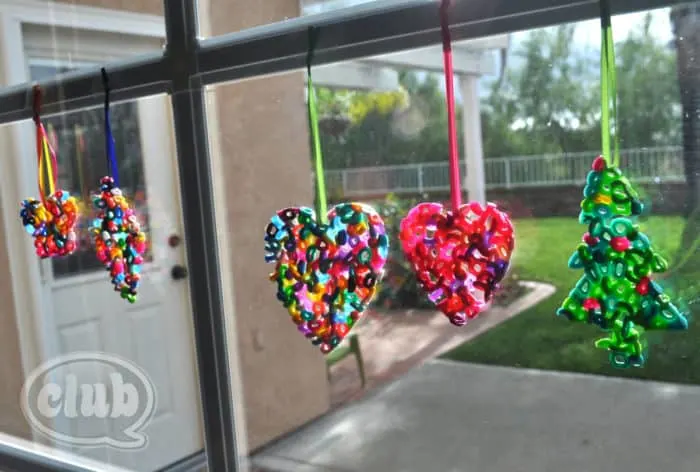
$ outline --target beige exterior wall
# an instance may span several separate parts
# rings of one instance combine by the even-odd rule
[[[20,393],[25,378],[22,363],[18,327],[15,311],[15,303],[12,286],[12,273],[10,267],[7,233],[4,227],[6,221],[16,221],[19,226],[19,202],[5,202],[0,196],[0,432],[21,437],[27,439],[31,438],[31,431],[20,409]],[[13,144],[9,127],[0,127],[0,152],[5,160],[13,154]],[[0,86],[6,84],[9,80],[0,66]],[[0,47],[0,63],[4,62],[4,48]]]
[[[266,277],[272,267],[263,261],[263,230],[276,210],[292,205],[313,205],[308,127],[306,113],[303,72],[295,72],[215,87],[216,119],[210,125],[210,133],[219,132],[213,156],[220,159],[231,197],[227,203],[228,233],[235,292],[235,329],[237,333],[249,448],[254,449],[326,412],[329,407],[329,393],[325,362],[317,349],[301,336],[275,297],[276,287]],[[210,21],[204,26],[212,36],[298,16],[300,0],[209,0]]]
[[[0,432],[27,438],[31,436],[29,427],[20,409],[20,393],[24,379],[15,313],[7,246],[6,235],[4,231],[0,231],[0,327],[0,359],[3,359],[0,363]],[[0,212],[14,211],[16,205],[8,205],[0,200]],[[5,138],[8,133],[1,133],[0,138],[0,143],[7,142]],[[2,218],[0,218],[0,228],[2,225]]]

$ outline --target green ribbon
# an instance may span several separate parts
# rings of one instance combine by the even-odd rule
[[[616,75],[614,45],[612,30],[609,0],[600,0],[601,36],[601,134],[602,154],[608,164],[619,168],[620,162],[620,149],[617,104]],[[614,125],[615,132],[612,137],[611,129]],[[613,123],[611,125],[611,110]]]
[[[323,224],[327,224],[327,207],[326,188],[321,145],[319,130],[318,113],[315,94],[312,80],[311,65],[318,37],[318,29],[310,26],[309,31],[309,48],[307,56],[307,96],[309,125],[311,132],[311,145],[315,164],[316,186],[316,211],[318,220]]]

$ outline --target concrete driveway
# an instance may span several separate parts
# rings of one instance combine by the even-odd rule
[[[339,409],[261,451],[252,459],[254,464],[274,471],[317,472],[323,471],[396,472],[615,472],[622,470],[641,472],[698,472],[700,468],[700,388],[696,387],[598,377],[583,375],[475,365],[434,359],[413,370],[397,381],[375,391],[356,402]]]

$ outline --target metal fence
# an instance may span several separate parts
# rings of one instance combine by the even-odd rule
[[[415,194],[449,190],[448,162],[425,163],[330,170],[326,172],[327,186],[330,193],[351,197],[377,195],[388,193]],[[484,159],[486,189],[501,189],[569,185],[583,185],[596,151],[574,153]],[[636,182],[685,182],[682,151],[681,147],[657,147],[621,150],[621,167],[629,178]],[[466,175],[465,164],[461,163],[462,176]]]

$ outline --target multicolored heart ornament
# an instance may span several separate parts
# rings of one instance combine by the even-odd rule
[[[430,299],[449,319],[453,325],[462,326],[481,312],[487,305],[508,269],[515,242],[513,228],[510,218],[490,202],[484,207],[476,201],[460,206],[457,211],[449,210],[439,203],[430,202],[416,205],[401,222],[400,237],[406,258],[414,268],[418,280]]]
[[[75,229],[79,215],[77,200],[64,190],[58,190],[41,201],[33,198],[25,199],[21,204],[20,216],[25,229],[33,238],[37,256],[44,258],[69,255],[75,252],[77,239]]]
[[[326,225],[318,222],[314,210],[306,207],[294,207],[281,210],[272,218],[265,231],[266,262],[276,262],[275,270],[269,277],[278,284],[277,297],[287,309],[298,329],[305,336],[325,354],[331,352],[348,334],[362,316],[377,290],[388,254],[389,242],[382,219],[373,208],[365,204],[352,202],[337,205],[328,212]]]
[[[114,179],[108,175],[100,180],[100,193],[93,197],[93,204],[98,211],[97,218],[92,222],[91,229],[94,236],[97,257],[104,266],[110,273],[114,290],[120,293],[121,297],[131,303],[135,303],[141,276],[141,266],[146,248],[146,236],[141,228],[134,211],[129,205],[120,188],[116,186]]]

